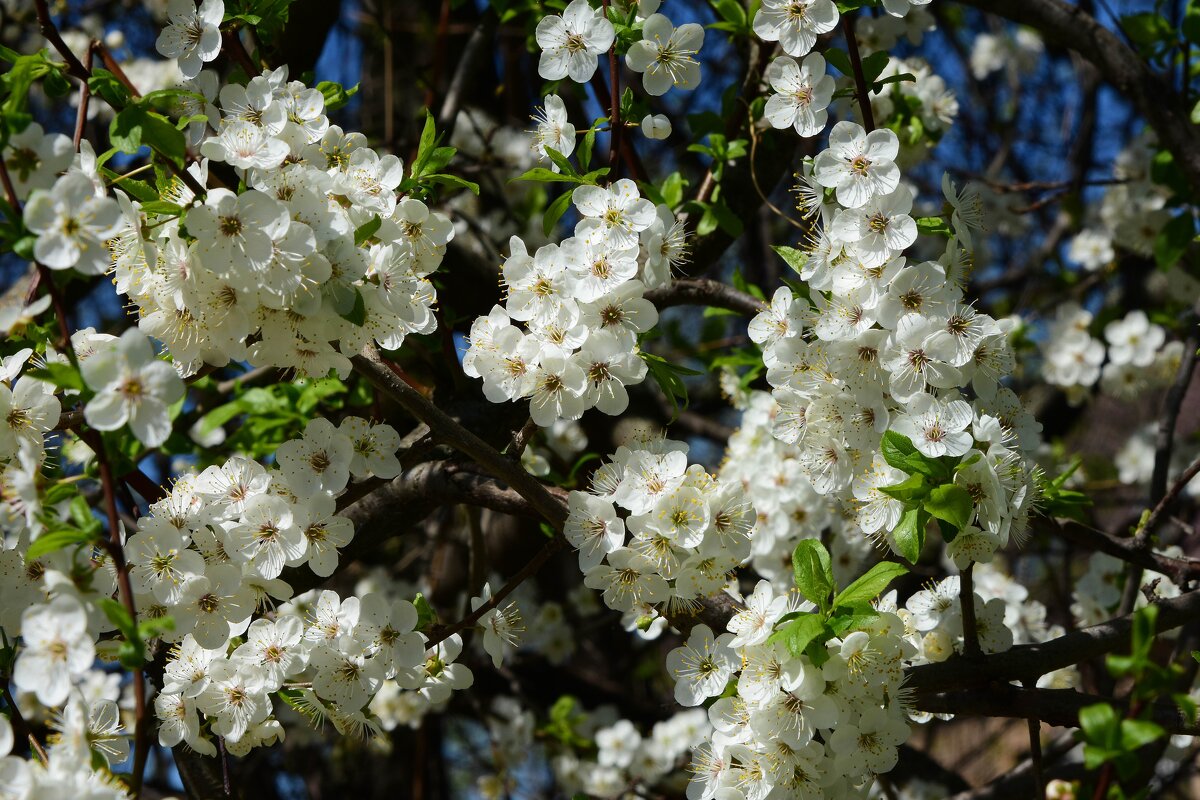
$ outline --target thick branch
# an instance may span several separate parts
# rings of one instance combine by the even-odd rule
[[[1044,643],[1016,646],[1005,652],[991,654],[974,661],[956,657],[941,663],[916,666],[907,670],[907,687],[918,694],[952,689],[984,686],[993,683],[1032,678],[1112,652],[1129,647],[1133,616],[1127,615],[1070,633]],[[1200,591],[1195,591],[1155,603],[1160,610],[1155,628],[1159,633],[1180,627],[1200,615]]]
[[[1087,694],[1067,689],[1028,689],[1005,684],[991,687],[986,691],[962,690],[921,695],[914,703],[914,708],[933,713],[947,713],[962,716],[978,716],[1018,718],[1042,721],[1054,726],[1065,727],[1079,727],[1079,710],[1094,703],[1111,702],[1110,698]],[[1165,700],[1153,705],[1151,719],[1170,733],[1193,734],[1200,733],[1200,725],[1183,715],[1171,701]]]
[[[1035,526],[1054,535],[1091,550],[1099,551],[1139,567],[1161,573],[1180,583],[1200,577],[1200,561],[1188,558],[1181,559],[1165,556],[1151,550],[1137,547],[1132,539],[1122,539],[1099,530],[1093,529],[1071,520],[1046,521],[1035,521]]]
[[[757,315],[766,307],[764,303],[751,295],[740,291],[719,281],[703,278],[677,280],[668,286],[647,292],[644,297],[660,309],[673,306],[688,305],[698,305],[722,308],[749,316]]]
[[[374,347],[369,346],[352,358],[353,366],[377,388],[383,391],[419,420],[427,424],[435,438],[472,458],[486,471],[510,486],[523,497],[557,530],[561,531],[567,516],[565,503],[550,494],[546,487],[524,470],[521,465],[506,458],[494,448],[454,420],[398,376],[382,359]]]

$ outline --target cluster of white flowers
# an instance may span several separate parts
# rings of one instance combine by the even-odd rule
[[[659,1],[638,3],[642,39],[631,44],[626,55],[626,65],[634,72],[642,74],[645,91],[652,96],[664,95],[671,87],[687,90],[695,89],[700,80],[700,65],[696,58],[703,44],[704,28],[694,22],[675,27],[666,16],[656,13]],[[612,47],[615,39],[615,28],[604,15],[604,9],[592,7],[587,0],[573,0],[560,15],[549,15],[540,20],[536,33],[536,41],[542,50],[538,70],[541,77],[551,81],[568,78],[577,83],[587,83],[595,73],[601,56]]]
[[[768,642],[774,626],[788,612],[811,610],[811,603],[797,610],[793,594],[777,594],[765,580],[745,599],[746,609],[730,619],[729,632],[717,636],[704,624],[693,629],[686,643],[668,656],[667,667],[676,683],[676,699],[689,706],[720,696],[707,710],[714,732],[695,752],[688,797],[697,800],[757,798],[772,796],[838,798],[860,796],[874,781],[874,775],[890,771],[898,760],[898,746],[908,738],[909,729],[902,701],[903,668],[916,650],[904,637],[905,625],[895,613],[882,609],[873,622],[848,630],[821,646],[817,663],[808,654],[793,656],[783,642]],[[724,694],[729,681],[736,680],[736,694]]]
[[[841,122],[832,130],[829,149],[816,156],[806,182],[821,225],[800,272],[812,292],[807,302],[783,287],[774,296],[770,307],[751,322],[750,337],[762,346],[769,380],[780,408],[775,419],[775,436],[800,447],[799,467],[816,491],[850,507],[861,531],[885,540],[899,521],[904,505],[880,490],[906,477],[885,461],[880,449],[882,433],[890,429],[907,436],[922,455],[963,457],[953,481],[971,494],[978,525],[963,531],[948,547],[957,564],[986,560],[1013,535],[1023,536],[1033,496],[1030,466],[1024,456],[1037,446],[1040,427],[1002,380],[1015,366],[1004,323],[978,312],[962,298],[961,267],[970,228],[978,226],[967,198],[945,182],[955,231],[941,260],[908,264],[901,252],[916,240],[911,191],[900,183],[897,136],[887,129],[867,133],[853,122]],[[838,204],[821,203],[820,187],[835,189]]]
[[[558,244],[546,244],[531,255],[519,236],[510,238],[511,253],[503,265],[503,279],[508,291],[505,303],[473,322],[463,368],[467,375],[482,379],[485,396],[494,403],[529,398],[531,417],[544,428],[561,419],[575,420],[592,407],[612,416],[624,412],[628,405],[627,386],[644,380],[648,368],[639,356],[638,337],[657,323],[657,310],[644,297],[645,290],[669,284],[672,267],[684,256],[685,242],[682,228],[668,208],[641,198],[633,180],[620,179],[607,188],[584,184],[573,191],[572,200],[581,218],[572,236]]]
[[[587,586],[601,592],[607,607],[636,616],[647,626],[657,615],[654,605],[668,603],[685,606],[724,590],[729,574],[749,558],[754,515],[739,484],[720,481],[698,465],[688,465],[686,443],[664,439],[652,439],[623,446],[593,474],[591,492],[573,491],[569,497],[569,516],[563,531],[568,541],[579,550],[579,561]]]
[[[168,11],[170,24],[159,41],[159,50],[179,60],[189,90],[206,98],[203,103],[189,96],[187,112],[208,118],[190,126],[204,158],[187,172],[207,193],[200,199],[179,179],[163,190],[168,201],[148,210],[118,189],[114,200],[98,174],[95,155],[85,143],[72,164],[71,140],[60,134],[45,134],[35,123],[10,140],[4,154],[20,199],[28,195],[23,221],[37,237],[33,254],[47,267],[96,274],[111,272],[117,288],[137,305],[141,330],[165,342],[181,375],[191,375],[203,365],[245,361],[321,376],[334,369],[344,378],[351,368],[347,356],[372,339],[386,349],[398,348],[408,333],[428,333],[437,326],[432,307],[436,293],[427,276],[437,268],[455,231],[446,216],[430,210],[420,199],[397,194],[405,173],[399,158],[367,148],[364,136],[329,125],[321,92],[288,78],[286,66],[220,89],[215,75],[199,67],[217,54],[222,3],[208,0],[198,9],[187,0],[177,0]],[[248,188],[240,193],[211,186],[209,161],[229,164]]]
[[[7,717],[0,714],[0,796],[11,799],[85,797],[89,800],[124,800],[129,797],[125,786],[108,770],[126,759],[129,747],[123,735],[117,707],[111,700],[91,704],[77,696],[71,700],[53,724],[56,732],[47,749],[47,759],[25,759],[10,754],[15,743],[14,731]]]
[[[842,513],[835,499],[818,494],[800,467],[801,448],[774,437],[772,432],[780,407],[769,393],[754,390],[747,397],[740,424],[728,440],[726,455],[719,474],[721,481],[739,481],[756,513],[757,523],[751,549],[751,565],[758,574],[779,584],[786,584],[792,577],[792,554],[798,541],[805,539],[829,539],[834,575],[839,582],[847,583],[859,574],[872,549],[870,541],[854,523],[853,516]]]
[[[552,767],[559,785],[568,793],[583,793],[591,797],[616,798],[625,796],[629,785],[639,785],[649,788],[678,769],[691,749],[710,735],[711,727],[703,710],[694,709],[678,712],[654,725],[644,737],[631,720],[624,719],[610,720],[600,713],[590,714],[579,732],[594,739],[597,750],[595,759],[581,758],[573,754],[563,754],[552,759]]]
[[[378,706],[405,705],[420,713],[448,701],[452,691],[468,688],[474,680],[469,668],[455,662],[463,647],[457,633],[431,646],[423,634],[414,631],[419,615],[412,603],[376,592],[344,598],[328,590],[301,596],[249,624],[231,625],[244,631],[236,641],[209,648],[189,633],[174,650],[167,664],[163,690],[155,699],[161,745],[174,746],[182,742],[201,753],[216,754],[207,732],[222,736],[228,749],[237,755],[284,738],[283,727],[273,715],[271,695],[277,692],[287,704],[317,724],[328,718],[342,734],[364,735],[379,732],[382,721],[371,713]],[[218,592],[210,595],[223,604],[232,598]]]
[[[1087,398],[1089,389],[1098,382],[1105,393],[1118,398],[1133,399],[1146,390],[1165,386],[1174,378],[1183,352],[1183,343],[1179,341],[1166,342],[1166,332],[1161,326],[1150,322],[1144,311],[1132,310],[1124,318],[1106,323],[1103,334],[1108,346],[1089,333],[1094,316],[1076,303],[1068,302],[1058,307],[1040,346],[1042,357],[1042,375],[1046,382],[1063,389],[1071,403],[1078,404]]]
[[[331,594],[315,604],[320,612],[305,626],[303,613],[251,620],[257,611],[291,596],[291,587],[279,578],[285,566],[308,565],[316,575],[329,576],[337,566],[338,550],[353,538],[353,523],[336,515],[336,498],[353,478],[392,477],[399,473],[398,436],[392,428],[349,416],[337,427],[324,418],[311,421],[302,437],[279,446],[274,470],[239,456],[177,481],[168,496],[152,505],[124,546],[137,607],[144,619],[170,616],[174,624],[162,637],[180,643],[167,674],[189,677],[187,687],[168,688],[157,700],[163,744],[173,745],[184,739],[197,749],[212,750],[202,739],[196,711],[203,711],[232,746],[264,743],[278,737],[278,726],[267,722],[270,704],[264,697],[309,666],[315,692],[349,715],[366,703],[355,686],[374,686],[403,669],[409,689],[422,689],[427,679],[424,639],[412,632],[417,617],[410,604],[372,610],[362,618]],[[86,678],[96,654],[98,634],[111,628],[95,601],[115,593],[115,574],[110,570],[87,571],[82,578],[69,551],[58,550],[26,563],[20,548],[4,551],[4,596],[34,600],[27,606],[13,606],[1,621],[9,637],[21,636],[13,677],[14,686],[52,707],[67,701],[72,685]],[[359,684],[336,683],[345,672],[337,660],[347,653],[358,655],[364,676]],[[84,373],[126,341],[109,338],[82,360]],[[438,644],[438,658],[449,664],[454,641]],[[239,636],[245,641],[226,659],[226,652]]]

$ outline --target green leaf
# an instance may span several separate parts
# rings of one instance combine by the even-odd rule
[[[805,266],[808,256],[804,251],[792,247],[784,246],[772,246],[772,248],[797,274],[801,273]]]
[[[683,200],[684,189],[687,183],[683,178],[680,172],[677,171],[670,174],[662,183],[661,191],[664,202],[671,208],[675,208],[681,204]]]
[[[44,367],[26,370],[25,375],[50,383],[61,389],[83,391],[85,386],[82,376],[78,369],[68,364],[53,362],[47,362]]]
[[[558,151],[553,148],[546,147],[545,152],[554,164],[558,166],[564,175],[572,177],[578,176],[578,173],[568,159]]]
[[[420,179],[422,183],[433,183],[455,188],[462,188],[470,191],[478,197],[480,189],[478,184],[467,180],[455,175],[444,173],[426,173]]]
[[[879,50],[861,59],[861,62],[865,83],[869,85],[874,83],[890,61],[890,56],[886,50]]]
[[[1150,11],[1122,16],[1119,21],[1121,27],[1137,45],[1140,52],[1145,53],[1152,51],[1156,45],[1174,38],[1173,30],[1169,21],[1161,15]]]
[[[849,608],[836,609],[829,623],[830,629],[835,636],[842,636],[850,631],[863,629],[877,624],[880,619],[880,615],[868,606],[868,610],[853,610]]]
[[[549,237],[560,219],[571,204],[572,193],[569,191],[564,191],[561,195],[554,200],[547,208],[543,218],[543,227],[544,235]]]
[[[953,236],[953,230],[945,218],[938,216],[930,216],[928,217],[920,217],[915,220],[919,235],[929,235],[940,236],[946,238]]]
[[[594,125],[585,134],[576,152],[576,155],[581,168],[585,171],[589,169],[594,148],[596,133],[596,129]]]
[[[897,553],[911,563],[915,564],[919,558],[924,546],[925,529],[928,519],[928,513],[922,507],[907,509],[902,517],[900,522],[892,533],[892,537]]]
[[[918,473],[911,475],[902,482],[889,486],[879,487],[880,491],[893,498],[906,503],[915,500],[921,500],[929,494],[930,488],[924,476]]]
[[[892,581],[909,572],[908,568],[896,562],[884,561],[873,566],[869,571],[853,582],[837,595],[834,602],[834,609],[862,602],[869,602],[881,594]]]
[[[839,48],[829,48],[824,54],[827,62],[834,67],[845,76],[853,76],[853,69],[849,56],[846,51]]]
[[[798,543],[792,554],[792,560],[795,586],[804,597],[818,606],[823,613],[829,610],[831,602],[831,596],[835,588],[830,555],[823,544],[818,539],[804,539]]]
[[[354,303],[351,309],[345,313],[339,315],[345,320],[356,326],[361,327],[366,323],[366,314],[365,301],[361,292],[357,287],[354,291]]]
[[[90,544],[98,541],[98,537],[94,533],[74,528],[64,528],[44,533],[31,543],[25,554],[26,563],[42,556],[65,548],[74,545]]]
[[[889,465],[908,474],[921,474],[939,483],[949,479],[952,471],[945,463],[922,454],[912,443],[908,437],[893,430],[889,430],[884,433],[881,443],[882,454]]]
[[[1160,738],[1165,735],[1164,729],[1153,721],[1134,719],[1125,719],[1120,724],[1120,740],[1122,748],[1128,751],[1133,751]]]
[[[508,182],[521,181],[526,181],[548,183],[557,182],[574,183],[578,184],[582,182],[577,176],[557,173],[545,168],[535,167],[512,179]]]
[[[1186,40],[1193,44],[1200,44],[1200,7],[1195,2],[1191,2],[1188,7],[1181,25],[1181,30]]]
[[[111,142],[123,152],[133,154],[137,153],[142,146],[146,146],[158,153],[180,164],[186,153],[186,145],[184,135],[170,120],[156,112],[150,111],[143,105],[130,105],[116,115],[110,124],[109,133]]]
[[[121,645],[118,651],[118,659],[122,665],[131,670],[139,669],[146,663],[144,642],[139,634],[138,628],[128,610],[123,604],[107,596],[95,601],[108,618],[120,632],[125,640]]]
[[[315,87],[323,94],[326,111],[334,111],[341,108],[347,104],[352,96],[359,91],[359,83],[347,91],[340,83],[329,81],[320,81]]]
[[[783,641],[788,648],[790,654],[795,657],[803,655],[807,647],[827,630],[824,618],[818,614],[804,614],[794,619],[786,625],[775,632],[768,638],[768,642],[774,642]]]
[[[1172,218],[1157,235],[1154,242],[1154,254],[1156,263],[1159,269],[1165,271],[1174,266],[1183,256],[1195,238],[1196,233],[1194,217],[1189,209],[1185,209],[1182,213]]]
[[[1117,713],[1109,703],[1098,703],[1081,708],[1079,713],[1080,727],[1085,740],[1090,744],[1100,747],[1108,747],[1117,744],[1118,720]]]
[[[382,218],[378,215],[373,215],[372,218],[355,230],[354,238],[356,246],[361,246],[374,236],[378,231],[382,224]]]
[[[422,593],[417,593],[413,600],[413,604],[418,613],[418,619],[415,630],[428,630],[429,626],[435,623],[438,618],[436,612]]]
[[[945,521],[960,531],[966,528],[974,516],[974,504],[970,494],[965,489],[953,484],[945,484],[933,488],[924,502],[924,508],[935,518]]]
[[[649,372],[671,403],[673,411],[671,421],[678,417],[679,411],[688,407],[688,392],[681,376],[688,375],[698,375],[702,373],[665,360],[661,357],[642,350],[638,354],[647,365]]]

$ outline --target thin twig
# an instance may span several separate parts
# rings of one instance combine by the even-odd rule
[[[89,85],[87,81],[82,81],[80,86],[79,103],[73,139],[73,145],[75,152],[79,151],[83,137],[86,124],[91,94]],[[85,68],[90,72],[92,65],[93,55],[99,43],[93,40],[90,44],[85,57]]]
[[[608,178],[610,182],[618,177],[619,158],[621,149],[622,127],[620,112],[620,101],[619,74],[615,38],[608,52],[609,71],[610,109],[610,155],[609,162],[610,172]],[[602,0],[602,15],[607,19],[610,4],[610,0]]]
[[[354,367],[374,385],[386,393],[419,420],[427,425],[438,440],[464,453],[495,477],[505,482],[525,498],[557,531],[561,531],[567,516],[565,504],[554,496],[535,478],[448,415],[402,379],[394,367],[383,360],[373,346],[369,345],[351,359]]]
[[[973,571],[974,563],[972,562],[960,573],[960,600],[962,615],[964,644],[963,645],[963,655],[969,658],[977,658],[983,655],[979,644],[974,600],[973,581]]]
[[[853,73],[856,89],[856,93],[862,117],[864,129],[869,133],[875,129],[875,123],[867,84],[855,35],[855,15],[847,14],[842,16],[842,26]]]
[[[27,740],[31,749],[44,764],[48,763],[48,755],[34,734],[31,727],[22,715],[19,707],[10,691],[7,680],[0,681],[0,694],[8,707],[10,720],[17,736]]]
[[[547,542],[531,560],[488,600],[457,623],[431,632],[428,647],[434,646],[452,635],[471,628],[487,613],[498,606],[502,601],[525,581],[538,571],[556,552],[565,546],[566,540],[560,536],[556,536]]]

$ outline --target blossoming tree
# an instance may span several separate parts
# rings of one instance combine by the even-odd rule
[[[1193,246],[1200,160],[1196,97],[1200,5],[1170,2],[1118,18],[1059,0],[710,0],[570,0],[364,5],[384,36],[384,85],[363,66],[364,91],[320,78],[314,54],[342,4],[271,0],[146,2],[157,62],[68,3],[7,0],[0,52],[0,255],[9,278],[0,339],[0,798],[428,796],[772,798],[1185,797],[1194,770],[1200,625],[1194,381],[1200,277]],[[1074,70],[1059,142],[1031,141],[1018,108],[1043,61]],[[396,6],[433,25],[431,63],[396,81]],[[1013,730],[993,770],[970,767],[959,743]],[[1067,153],[1065,179],[1030,171],[1023,158],[1038,147]],[[1100,109],[1125,115],[1121,131],[1098,134]],[[383,108],[346,110],[369,93]]]

